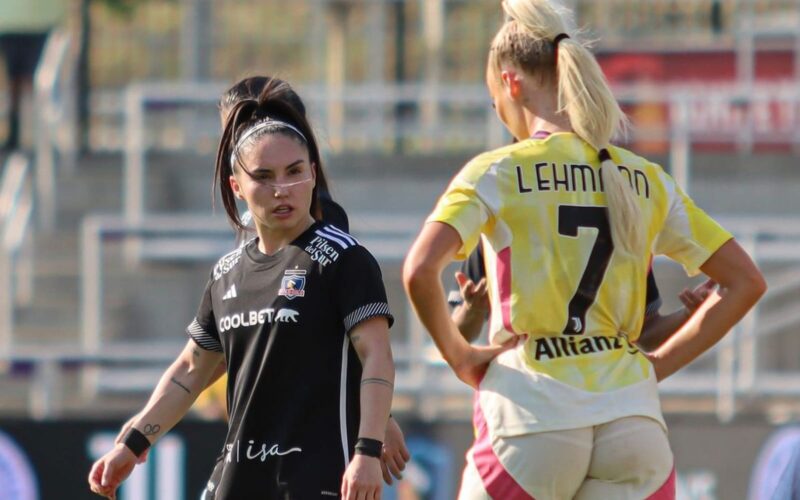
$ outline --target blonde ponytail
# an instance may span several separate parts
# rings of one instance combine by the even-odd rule
[[[612,237],[616,247],[624,253],[631,255],[641,255],[644,251],[644,228],[642,222],[641,211],[629,182],[625,178],[617,165],[612,161],[607,149],[601,147],[599,151],[601,160],[601,172],[607,201]]]
[[[603,178],[613,239],[616,247],[625,253],[640,254],[644,251],[644,229],[641,222],[641,211],[631,185],[606,152],[612,138],[623,132],[628,122],[611,91],[599,65],[591,52],[579,42],[569,37],[558,37],[566,31],[564,16],[548,0],[503,0],[503,8],[510,19],[500,30],[493,41],[488,62],[498,68],[503,61],[511,62],[528,73],[556,83],[559,112],[566,113],[573,131],[598,151],[601,156],[601,174]]]

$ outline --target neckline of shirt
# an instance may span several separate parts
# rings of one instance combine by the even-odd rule
[[[537,130],[529,137],[532,139],[544,139],[552,135],[552,133],[548,131],[544,130]]]
[[[307,237],[309,233],[317,229],[324,224],[320,221],[314,221],[310,226],[297,237],[281,249],[271,255],[262,253],[258,248],[259,236],[254,237],[244,248],[245,253],[250,260],[258,264],[270,264],[281,260],[283,257],[287,248],[294,246],[298,246],[297,242],[301,241]]]

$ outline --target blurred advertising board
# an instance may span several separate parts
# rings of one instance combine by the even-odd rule
[[[754,150],[765,151],[787,151],[791,145],[800,142],[800,89],[797,82],[800,77],[800,68],[795,69],[797,59],[792,51],[757,51],[753,61],[752,87],[739,78],[739,61],[734,51],[652,52],[616,52],[599,54],[598,58],[608,79],[614,86],[634,126],[633,142],[641,153],[665,153],[672,133],[671,127],[677,120],[673,97],[682,96],[688,100],[686,120],[694,149],[708,151]]]
[[[800,427],[775,427],[760,419],[737,421],[722,425],[711,416],[668,416],[669,433],[678,471],[677,500],[760,500],[771,498],[779,480],[790,465],[795,464],[800,479]],[[0,420],[0,500],[97,499],[88,489],[87,476],[93,461],[111,447],[121,421],[70,420],[49,422],[16,420]],[[199,498],[225,435],[224,424],[185,420],[152,448],[145,465],[138,466],[118,494],[119,500],[186,500]],[[385,489],[383,497],[387,500],[450,500],[456,496],[466,453],[473,435],[471,426],[464,422],[423,422],[416,420],[400,420],[413,459],[405,471],[403,481]]]

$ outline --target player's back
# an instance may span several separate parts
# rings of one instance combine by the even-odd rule
[[[646,276],[650,262],[650,253],[630,257],[615,247],[611,236],[603,178],[596,151],[573,134],[561,133],[542,139],[531,139],[481,155],[471,162],[454,181],[466,190],[472,189],[485,208],[483,231],[487,240],[486,265],[492,289],[493,311],[491,331],[496,334],[526,333],[538,336],[581,335],[614,336],[620,331],[635,339],[641,327],[646,290]],[[612,154],[626,179],[630,179],[643,213],[643,222],[648,228],[648,245],[663,222],[668,207],[663,173],[659,167],[620,148],[613,148]],[[451,187],[448,196],[459,196]]]
[[[646,239],[642,255],[627,255],[613,241],[607,210],[607,199],[597,151],[572,133],[557,133],[543,139],[533,138],[478,156],[459,171],[428,220],[448,224],[457,231],[463,243],[457,254],[465,258],[482,236],[491,302],[490,340],[499,344],[517,334],[529,335],[522,348],[504,352],[490,365],[481,384],[482,408],[504,408],[495,414],[486,414],[496,433],[519,433],[582,427],[632,414],[649,416],[661,422],[655,378],[650,362],[632,344],[641,330],[646,292],[646,277],[652,253],[663,253],[682,263],[691,274],[731,236],[688,200],[661,168],[621,148],[610,148],[612,159],[634,190]]]

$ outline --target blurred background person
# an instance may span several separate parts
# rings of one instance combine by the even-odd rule
[[[9,151],[20,148],[23,134],[22,125],[23,102],[32,103],[33,76],[49,34],[63,22],[66,12],[67,0],[4,0],[0,5],[0,54],[4,61],[8,84],[8,100],[9,106],[5,141],[0,144],[0,149]],[[31,125],[32,119],[25,122]]]

